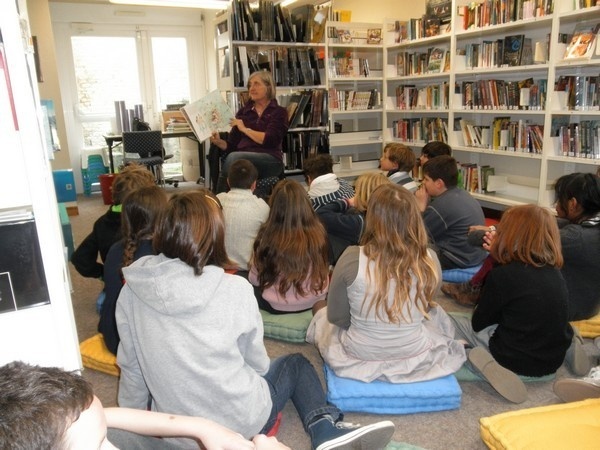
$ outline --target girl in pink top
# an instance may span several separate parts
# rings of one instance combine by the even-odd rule
[[[325,299],[327,293],[329,273],[327,235],[324,228],[313,209],[305,189],[298,182],[291,180],[282,180],[276,185],[269,201],[270,211],[267,221],[261,226],[254,244],[250,267],[249,280],[255,287],[255,293],[261,309],[276,314],[304,311],[311,308],[317,301]]]

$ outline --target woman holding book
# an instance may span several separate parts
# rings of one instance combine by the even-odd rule
[[[278,105],[276,98],[276,87],[271,73],[267,71],[257,71],[250,75],[248,83],[249,100],[237,113],[235,118],[231,122],[232,127],[227,140],[221,139],[217,132],[212,135],[210,142],[224,151],[227,155],[221,169],[217,185],[217,193],[227,191],[227,177],[229,168],[234,161],[241,159],[247,159],[255,165],[258,171],[259,179],[280,175],[284,170],[282,144],[288,128],[288,117],[286,109]]]

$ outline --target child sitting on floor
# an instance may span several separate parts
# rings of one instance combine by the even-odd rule
[[[446,312],[432,301],[441,282],[441,270],[435,253],[427,248],[427,235],[414,195],[402,187],[389,183],[374,189],[368,204],[365,230],[358,246],[348,247],[335,266],[326,305],[315,314],[307,333],[307,341],[316,345],[325,361],[338,376],[369,382],[379,379],[395,383],[401,383],[430,380],[448,375],[458,370],[466,360],[464,346],[454,338],[454,327]]]
[[[510,208],[504,212],[491,245],[490,254],[497,263],[487,276],[478,305],[471,317],[452,315],[457,331],[456,338],[466,341],[474,349],[469,352],[468,357],[471,364],[492,386],[497,392],[510,401],[520,403],[527,399],[527,390],[516,374],[525,376],[538,377],[554,373],[562,364],[573,337],[573,331],[568,321],[568,295],[565,281],[560,272],[563,262],[558,228],[555,219],[549,210],[535,205],[523,205]]]
[[[410,148],[402,144],[396,143],[389,143],[385,146],[380,162],[380,168],[387,172],[387,176],[389,180],[404,187],[406,189],[414,193],[417,190],[418,186],[411,176],[411,172],[415,165],[416,159],[414,154]]]
[[[291,180],[282,180],[275,187],[270,199],[270,212],[266,221],[259,230],[255,241],[250,267],[249,280],[255,287],[255,294],[261,309],[277,314],[295,312],[311,309],[314,303],[325,298],[327,292],[329,271],[327,237],[324,226],[320,222],[307,197],[304,189],[298,182]]]

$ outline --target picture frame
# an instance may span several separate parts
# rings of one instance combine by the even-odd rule
[[[373,28],[367,30],[367,44],[380,44],[382,39],[381,28]]]
[[[349,29],[337,29],[338,42],[343,43],[352,43],[352,35]]]

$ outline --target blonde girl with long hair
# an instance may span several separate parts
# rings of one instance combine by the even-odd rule
[[[397,383],[421,381],[442,377],[458,370],[466,359],[464,346],[454,338],[454,329],[448,315],[432,300],[440,287],[441,270],[437,256],[427,246],[427,235],[414,195],[402,187],[388,182],[374,190],[367,204],[365,229],[358,246],[351,246],[342,254],[333,272],[326,307],[316,312],[307,334],[307,340],[317,346],[324,360],[338,376],[369,382],[377,379]]]

